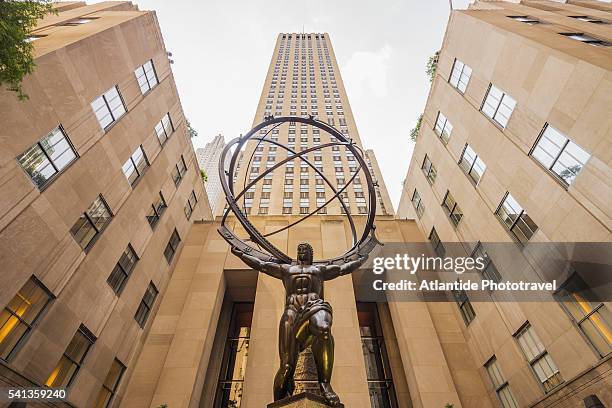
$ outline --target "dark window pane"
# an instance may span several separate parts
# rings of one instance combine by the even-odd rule
[[[107,279],[107,282],[112,289],[113,289],[116,294],[120,293],[122,289],[127,278],[127,274],[124,271],[119,264],[117,264]]]
[[[146,290],[144,295],[134,317],[140,326],[140,327],[144,327],[148,318],[148,316],[153,306],[153,304],[157,296],[158,292],[156,288],[152,282],[151,282]]]
[[[71,233],[79,245],[83,248],[87,247],[96,233],[95,229],[87,217],[83,213],[71,229]]]
[[[50,387],[68,387],[75,377],[85,356],[89,350],[95,339],[85,327],[81,326],[74,336],[57,365],[44,384]]]

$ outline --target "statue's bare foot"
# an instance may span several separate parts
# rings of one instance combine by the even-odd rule
[[[320,388],[323,396],[331,406],[335,406],[339,405],[340,401],[339,397],[338,396],[334,391],[331,386],[330,383],[325,382],[321,382],[323,383],[320,383]]]

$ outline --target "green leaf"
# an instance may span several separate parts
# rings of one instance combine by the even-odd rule
[[[192,127],[190,122],[188,121],[190,120],[186,120],[187,130],[190,137],[191,138],[197,137],[198,136],[198,132]]]
[[[434,55],[429,58],[426,67],[426,73],[429,78],[429,81],[432,82],[435,76],[435,74],[437,67],[440,51],[436,51]]]
[[[410,132],[410,136],[411,140],[416,142],[417,137],[421,126],[423,115],[422,113],[418,118],[415,126]]]
[[[33,57],[34,45],[27,40],[36,26],[38,21],[50,13],[56,13],[50,0],[0,0],[0,44],[0,85],[15,93],[19,100],[29,99],[22,89],[23,78],[34,71],[35,65]]]

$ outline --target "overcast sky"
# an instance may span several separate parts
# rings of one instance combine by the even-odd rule
[[[395,209],[401,194],[401,183],[407,171],[413,147],[408,134],[424,107],[430,85],[425,74],[427,58],[440,48],[449,13],[449,0],[319,0],[297,1],[228,0],[222,1],[199,0],[135,0],[141,10],[156,10],[167,49],[173,54],[173,70],[185,114],[200,135],[192,141],[197,149],[220,133],[228,140],[250,130],[278,32],[328,32],[334,49],[360,135],[365,147],[375,151]],[[468,0],[453,0],[454,9],[466,8]]]

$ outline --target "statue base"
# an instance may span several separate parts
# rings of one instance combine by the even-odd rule
[[[331,407],[323,397],[309,392],[304,392],[276,401],[267,405],[267,408],[327,408]],[[344,404],[340,403],[333,408],[344,408]]]

